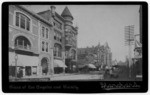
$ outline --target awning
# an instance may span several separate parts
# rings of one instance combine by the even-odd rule
[[[54,67],[65,67],[66,68],[67,67],[63,61],[60,60],[56,60],[55,58],[54,63]]]
[[[95,65],[91,64],[88,64],[88,67],[91,68],[96,68]]]
[[[30,56],[17,54],[17,66],[38,66],[38,64],[39,58],[35,56]],[[15,66],[15,53],[13,52],[9,52],[9,65],[11,66]]]

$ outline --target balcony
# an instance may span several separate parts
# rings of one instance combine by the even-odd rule
[[[17,45],[14,47],[18,50],[29,51],[31,51],[31,47],[27,45],[28,46],[21,45]]]

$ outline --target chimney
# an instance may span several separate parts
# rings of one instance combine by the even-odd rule
[[[53,6],[50,6],[52,14],[52,16],[55,16],[55,11],[56,7],[52,5]]]

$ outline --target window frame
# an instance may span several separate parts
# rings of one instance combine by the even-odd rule
[[[17,36],[14,41],[15,48],[16,47],[18,47],[19,49],[30,50],[31,50],[32,44],[28,38],[24,36],[21,35],[21,36]],[[19,40],[19,38],[17,38],[22,36],[23,37],[23,38]],[[27,42],[28,40],[28,44]],[[20,47],[21,47],[22,48],[20,48]]]
[[[56,43],[54,45],[54,51],[53,49],[54,53],[54,56],[57,57],[62,58],[62,46],[60,44]]]
[[[45,39],[45,28],[46,27],[42,26],[41,31],[42,35],[41,33],[43,39],[44,37]]]
[[[14,25],[18,28],[26,31],[31,31],[32,29],[31,24],[32,26],[32,19],[26,14],[20,11],[15,11],[14,20]],[[24,27],[26,28],[22,28],[21,25],[21,17],[22,15],[25,19],[25,23],[24,21],[25,25]],[[18,15],[18,26],[17,23],[17,13]],[[29,25],[27,25],[27,19],[29,21]],[[27,27],[29,26],[29,30],[28,29]]]
[[[54,30],[54,40],[59,41],[57,42],[62,42],[62,33],[56,30]]]
[[[49,51],[49,45],[48,41],[46,41],[42,40],[41,43],[41,51],[44,52],[48,53]]]
[[[41,37],[44,39],[49,39],[49,35],[50,29],[46,26],[42,24],[41,27]]]

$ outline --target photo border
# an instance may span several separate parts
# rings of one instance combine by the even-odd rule
[[[19,92],[30,93],[28,92],[37,93],[47,93],[45,92],[52,93],[118,93],[122,92],[126,93],[133,92],[131,93],[138,92],[147,92],[148,88],[148,6],[147,2],[3,2],[2,7],[2,91],[5,93],[15,93]],[[8,28],[8,11],[9,13],[8,6],[11,5],[20,5],[18,4],[23,5],[29,5],[27,4],[34,5],[142,5],[142,16],[143,14],[142,21],[142,38],[143,63],[143,80],[141,81],[59,81],[39,82],[9,82],[9,77],[8,72],[9,74],[8,63],[9,62],[8,55],[8,45],[9,41]],[[130,88],[126,87],[126,85],[130,85]],[[37,86],[42,87],[38,89],[37,90]],[[116,89],[113,88],[117,87],[116,88]],[[7,59],[7,63],[6,61]]]

